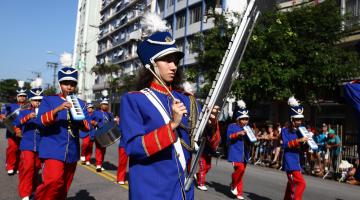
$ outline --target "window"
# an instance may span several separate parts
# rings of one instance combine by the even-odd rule
[[[177,16],[177,20],[176,29],[179,29],[184,27],[185,25],[185,13],[184,13],[182,14],[181,14]]]
[[[196,6],[198,7],[191,8],[190,11],[190,24],[196,23],[197,22],[201,20],[201,15],[202,17],[201,10],[201,6]]]
[[[174,5],[174,0],[167,0],[167,8],[168,8]]]
[[[184,40],[182,39],[177,41],[176,40],[176,45],[178,49],[182,52],[183,52],[184,46],[183,48],[184,42]]]

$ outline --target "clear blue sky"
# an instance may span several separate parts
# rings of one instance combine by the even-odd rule
[[[26,80],[35,76],[31,71],[41,72],[44,83],[52,83],[52,69],[46,67],[46,61],[59,62],[58,56],[47,54],[47,50],[60,54],[66,51],[72,53],[74,44],[76,20],[77,0],[0,0],[0,79],[5,79],[10,78]]]

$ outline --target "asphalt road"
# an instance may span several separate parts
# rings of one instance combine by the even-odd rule
[[[104,166],[107,170],[102,173],[97,173],[94,166],[87,167],[80,164],[77,167],[75,177],[68,195],[68,200],[122,200],[128,199],[128,189],[127,185],[123,186],[117,185],[115,182],[117,166],[117,145],[114,144],[107,149]],[[282,200],[287,180],[285,173],[281,171],[263,167],[248,165],[244,178],[244,195],[245,199],[256,200]],[[303,200],[356,200],[360,199],[360,187],[328,180],[324,180],[316,177],[305,176],[307,185]],[[234,199],[234,197],[230,192],[229,187],[231,174],[233,170],[231,164],[224,160],[220,160],[213,159],[213,165],[207,177],[207,185],[209,190],[205,192],[196,189],[195,195],[195,199],[203,200]],[[17,192],[18,176],[7,176],[5,169],[5,157],[6,143],[4,129],[0,129],[0,158],[2,163],[0,165],[0,200],[5,200],[20,199]]]

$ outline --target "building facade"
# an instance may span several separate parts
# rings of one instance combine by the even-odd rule
[[[97,43],[99,32],[98,28],[100,21],[100,16],[99,14],[100,10],[101,0],[79,0],[78,5],[76,27],[74,48],[73,57],[73,66],[78,68],[79,72],[78,93],[80,98],[85,100],[90,99],[94,100],[94,97],[92,89],[92,85],[94,84],[95,76],[91,71],[92,67],[96,65]]]

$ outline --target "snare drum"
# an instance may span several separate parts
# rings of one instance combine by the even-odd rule
[[[111,122],[105,123],[102,127],[98,128],[95,132],[95,140],[99,143],[101,147],[105,147],[109,146],[113,144],[118,140],[120,139],[121,135],[121,134],[116,123],[113,121]]]
[[[16,134],[14,129],[13,126],[14,126],[13,123],[18,116],[20,111],[20,108],[17,109],[8,115],[3,121],[3,123],[7,129],[9,131],[13,134],[15,135]]]

